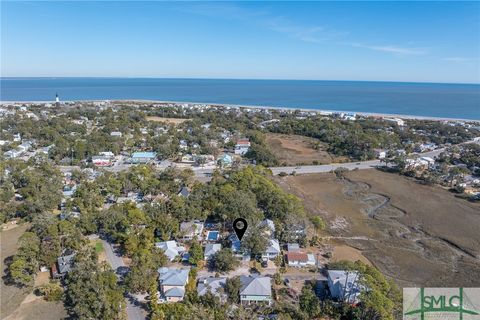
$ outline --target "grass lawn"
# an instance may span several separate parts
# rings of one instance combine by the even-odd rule
[[[98,254],[104,251],[103,243],[101,242],[96,242],[95,245],[95,250],[97,254]]]

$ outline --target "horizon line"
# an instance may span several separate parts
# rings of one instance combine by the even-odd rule
[[[441,84],[464,85],[480,85],[480,82],[446,82],[424,81],[410,81],[388,80],[361,80],[339,79],[334,80],[330,79],[307,79],[285,78],[281,79],[275,78],[234,78],[210,77],[212,78],[204,77],[168,77],[146,76],[0,76],[0,80],[45,79],[144,79],[189,80],[232,80],[255,81],[309,81],[350,82],[367,82],[390,83],[431,84]]]

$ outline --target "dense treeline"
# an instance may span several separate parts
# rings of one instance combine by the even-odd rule
[[[294,134],[306,136],[318,139],[328,144],[328,151],[336,155],[343,156],[348,156],[354,159],[359,159],[364,160],[373,158],[375,155],[373,149],[385,147],[393,148],[401,146],[400,140],[397,135],[391,135],[379,129],[383,128],[383,123],[371,120],[348,121],[338,120],[333,120],[328,118],[315,117],[302,120],[291,118],[285,119],[280,122],[269,126],[271,132],[286,134]]]
[[[9,161],[0,162],[0,180],[1,184],[0,189],[0,219],[2,223],[15,217],[24,218],[31,221],[36,214],[53,210],[60,204],[62,183],[61,178],[61,173],[53,166],[45,161],[32,161],[28,163],[11,160]]]
[[[448,143],[455,144],[463,142],[478,135],[478,130],[469,130],[461,126],[454,126],[435,121],[408,120],[408,127],[399,127],[390,123],[376,119],[363,119],[355,121],[350,121],[320,117],[313,117],[305,119],[299,119],[292,117],[287,117],[281,121],[268,126],[268,131],[285,134],[296,134],[314,138],[328,144],[328,151],[336,155],[347,156],[353,159],[364,160],[375,158],[374,149],[379,148],[391,150],[400,149],[410,149],[414,143],[431,142],[438,144]]]

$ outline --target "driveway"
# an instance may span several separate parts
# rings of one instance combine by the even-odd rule
[[[107,241],[102,239],[103,244],[105,251],[107,261],[110,265],[115,272],[120,267],[126,267],[121,257],[115,250],[111,243]],[[127,316],[129,320],[145,320],[146,316],[145,312],[141,307],[134,304],[134,300],[130,297],[125,297],[126,305],[126,310]]]

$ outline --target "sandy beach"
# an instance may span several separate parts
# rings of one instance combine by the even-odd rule
[[[476,122],[480,123],[480,119],[451,118],[411,115],[380,113],[361,112],[326,109],[317,109],[297,108],[277,106],[242,105],[205,102],[193,102],[175,101],[153,100],[125,99],[123,100],[113,99],[115,100],[80,100],[62,101],[62,103],[89,103],[98,102],[127,103],[140,103],[163,104],[176,104],[183,105],[181,104],[196,105],[204,105],[234,108],[255,109],[266,109],[290,111],[315,112],[320,114],[329,115],[335,113],[353,113],[360,116],[384,118],[393,118],[422,120],[441,121],[453,121]],[[0,105],[25,104],[39,104],[56,103],[53,101],[0,101]]]

